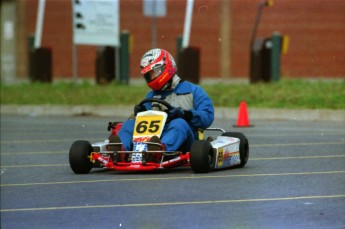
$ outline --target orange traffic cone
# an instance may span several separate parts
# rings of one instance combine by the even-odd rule
[[[245,101],[242,101],[240,104],[239,110],[237,124],[233,126],[236,127],[253,127],[253,125],[250,125],[249,117],[248,116],[247,105]]]

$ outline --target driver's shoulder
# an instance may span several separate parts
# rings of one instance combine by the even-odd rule
[[[176,87],[174,91],[177,94],[184,94],[193,93],[199,86],[192,83],[188,81],[183,81],[179,83]]]

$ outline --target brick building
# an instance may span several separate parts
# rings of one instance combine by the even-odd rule
[[[273,7],[264,7],[257,35],[261,37],[271,36],[272,32],[276,31],[289,36],[288,54],[281,56],[281,77],[345,77],[345,0],[275,0]],[[235,77],[248,78],[249,73],[250,41],[259,0],[195,0],[194,4],[190,45],[199,47],[201,51],[201,64],[200,73],[202,78],[224,78]],[[72,78],[72,19],[71,0],[46,0],[42,45],[52,49],[53,73],[53,78]],[[120,0],[120,30],[128,30],[133,38],[130,59],[130,78],[139,78],[138,64],[142,54],[151,47],[151,18],[143,16],[143,0]],[[38,0],[3,0],[7,2],[14,2],[16,6],[16,62],[17,76],[24,79],[28,74],[28,37],[35,32],[36,19]],[[157,18],[157,46],[168,50],[175,56],[177,48],[177,37],[182,35],[185,14],[186,0],[167,0],[167,17]],[[78,78],[89,78],[95,77],[95,70],[96,46],[78,45]]]

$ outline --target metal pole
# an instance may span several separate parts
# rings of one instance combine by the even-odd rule
[[[122,44],[119,45],[121,46],[115,47],[115,72],[116,70],[115,75],[116,73],[115,78],[115,80],[119,82],[121,81],[121,71],[120,67],[121,69],[120,56],[120,49],[122,46]]]
[[[258,5],[258,10],[255,21],[252,35],[250,42],[252,45],[256,37],[257,31],[261,17],[262,13],[262,10],[266,3],[266,1],[261,1]]]
[[[36,49],[41,47],[42,34],[43,26],[44,16],[45,4],[45,0],[39,0],[38,9],[36,24],[35,38],[34,41],[34,48],[36,48]]]
[[[222,0],[221,5],[221,29],[220,34],[221,32],[220,49],[221,47],[220,54],[221,75],[222,79],[231,78],[231,15],[230,4],[228,0]]]
[[[187,48],[189,45],[190,34],[192,21],[193,7],[194,0],[187,0],[186,12],[184,26],[183,37],[182,44],[182,48]]]
[[[262,12],[263,7],[267,4],[267,0],[261,0],[258,5],[258,9],[254,24],[254,26],[252,34],[250,41],[250,60],[249,71],[250,81],[251,83],[255,83],[257,81],[261,80],[262,76],[262,65],[260,55],[261,51],[256,50],[254,54],[254,46],[258,28]]]
[[[280,33],[278,32],[274,32],[272,35],[271,39],[273,46],[271,50],[271,64],[270,62],[271,68],[271,80],[274,81],[279,81],[280,77],[280,61],[281,47],[282,37]]]
[[[76,82],[77,82],[78,78],[78,68],[77,64],[78,62],[77,45],[75,43],[75,19],[73,13],[74,15],[74,6],[73,1],[71,1],[72,5],[72,24],[73,28],[72,35],[72,67],[73,81]]]
[[[156,0],[153,0],[153,6],[152,4],[153,10],[152,23],[151,27],[152,25],[152,48],[156,48],[156,38],[157,22],[157,17],[156,19],[157,11],[157,5]]]
[[[74,82],[77,82],[78,80],[78,52],[77,45],[73,43],[72,51],[73,53],[73,78]]]
[[[157,20],[156,16],[152,16],[152,48],[156,48],[156,36],[157,24]]]

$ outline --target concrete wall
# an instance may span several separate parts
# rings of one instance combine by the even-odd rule
[[[345,0],[276,0],[273,6],[264,8],[257,36],[264,37],[270,36],[274,30],[290,36],[290,41],[288,53],[282,56],[281,63],[282,76],[297,77],[345,77]],[[223,0],[195,0],[190,45],[201,47],[201,77],[237,77],[248,78],[249,70],[250,39],[257,10],[258,0],[234,0],[227,2]],[[46,0],[46,9],[42,45],[53,49],[53,78],[72,78],[72,25],[71,0]],[[142,0],[120,0],[120,22],[121,30],[129,30],[133,37],[133,45],[130,59],[131,63],[130,74],[132,78],[139,77],[138,63],[143,53],[151,48],[151,18],[143,16]],[[167,0],[167,17],[157,19],[157,46],[168,50],[176,56],[176,38],[183,33],[186,0]],[[80,78],[95,77],[96,46],[78,46],[78,74]],[[38,0],[16,0],[17,5],[24,8],[25,20],[24,33],[26,38],[35,31],[36,16]],[[224,6],[228,7],[230,21],[226,21],[222,10]],[[20,77],[27,77],[26,68],[22,68],[17,71]],[[224,40],[224,31],[228,31],[231,40]],[[231,54],[227,60],[222,59],[227,51]],[[23,50],[27,49],[27,40],[21,46]],[[224,70],[227,64],[229,71]]]

